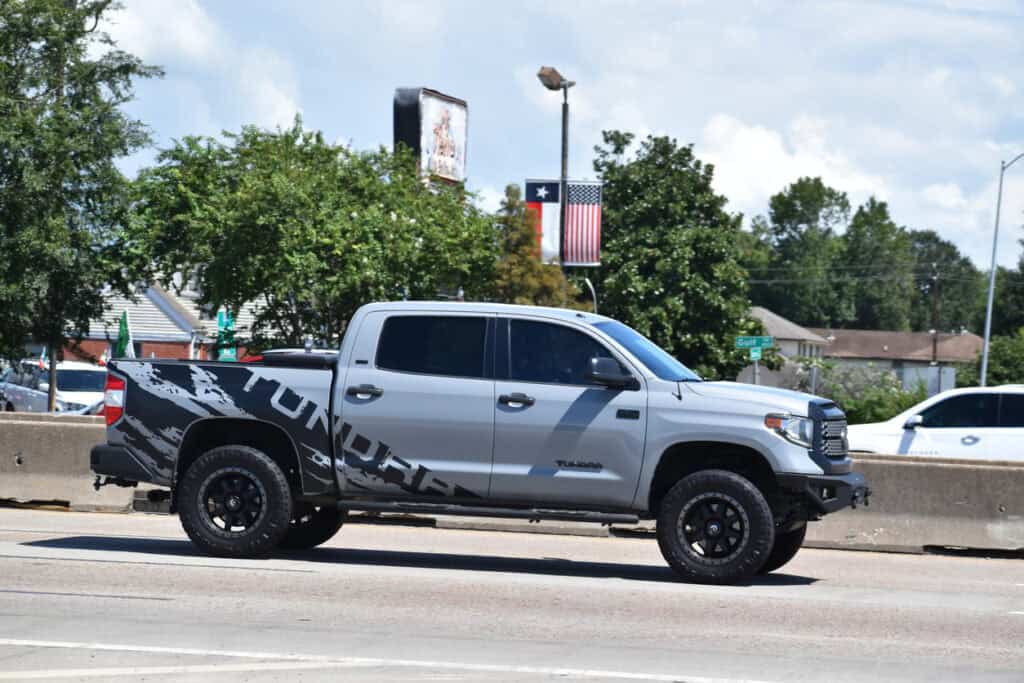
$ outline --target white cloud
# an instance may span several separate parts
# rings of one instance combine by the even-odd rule
[[[928,185],[923,191],[924,198],[930,202],[944,209],[961,209],[968,206],[968,202],[959,186],[954,183],[943,183]]]
[[[264,50],[249,50],[242,56],[239,70],[240,82],[240,89],[249,103],[248,112],[248,121],[262,126],[286,128],[291,125],[297,113],[302,112],[298,103],[297,82],[289,62],[275,53]]]
[[[226,38],[201,6],[194,0],[143,0],[127,3],[125,10],[112,15],[107,30],[120,48],[137,55],[146,61],[186,61],[196,64],[207,64],[221,61],[224,55],[222,47]]]
[[[501,204],[504,199],[504,192],[492,186],[484,186],[475,190],[476,196],[475,204],[480,209],[487,212],[493,213],[500,209]]]
[[[698,156],[715,164],[715,189],[730,199],[730,209],[743,211],[748,216],[765,211],[769,197],[802,176],[821,176],[826,183],[847,192],[853,198],[862,200],[872,194],[884,198],[887,187],[881,178],[856,167],[828,138],[828,123],[822,119],[801,115],[792,122],[786,135],[763,126],[748,124],[728,114],[715,114],[704,128],[700,143],[696,149]]]

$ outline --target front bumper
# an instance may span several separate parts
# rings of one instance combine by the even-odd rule
[[[823,515],[838,511],[847,507],[856,508],[858,504],[868,505],[871,490],[866,484],[863,474],[852,472],[847,474],[835,475],[781,474],[777,477],[780,487],[784,490],[802,497],[816,513]]]

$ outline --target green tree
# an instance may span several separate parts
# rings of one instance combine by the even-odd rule
[[[126,292],[133,273],[123,263],[119,230],[125,218],[127,182],[114,162],[148,143],[146,128],[120,110],[133,96],[133,80],[157,76],[162,72],[119,50],[97,26],[112,13],[110,0],[8,0],[0,3],[0,351],[17,356],[30,339],[50,347],[51,375],[60,352],[71,338],[80,338],[105,307],[104,285]],[[51,382],[50,403],[53,407],[56,384]]]
[[[1006,384],[1024,384],[1024,326],[1013,334],[991,337],[986,382],[988,386],[996,386]],[[957,386],[978,386],[980,379],[981,353],[975,362],[957,369]]]
[[[495,272],[495,298],[506,303],[577,308],[590,308],[586,305],[578,303],[580,291],[566,279],[561,268],[554,264],[541,263],[536,230],[536,216],[522,199],[520,186],[511,184],[506,187],[504,200],[496,219],[501,253]]]
[[[771,258],[765,263],[763,247],[754,253],[759,259],[750,262],[752,297],[755,302],[801,325],[822,326],[839,326],[853,319],[855,313],[849,284],[837,268],[844,260],[844,243],[836,234],[848,221],[850,208],[847,195],[824,184],[820,178],[802,177],[771,198],[767,217],[754,218],[753,231],[761,244],[770,248]]]
[[[1024,255],[1015,269],[999,267],[997,273],[992,316],[992,335],[1011,335],[1024,326]],[[983,276],[983,288],[976,315],[978,330],[984,330],[986,299],[988,280]]]
[[[932,329],[948,332],[958,331],[962,328],[978,330],[982,329],[977,323],[978,312],[984,305],[985,280],[982,274],[967,257],[963,256],[956,246],[930,230],[913,230],[910,234],[914,265],[915,285],[910,314],[911,329],[921,331]]]
[[[595,275],[603,313],[627,322],[704,376],[733,378],[747,362],[743,353],[732,348],[735,335],[757,332],[761,326],[750,318],[744,271],[739,262],[740,217],[725,212],[726,199],[712,189],[713,167],[696,160],[691,146],[680,146],[671,138],[648,136],[630,157],[625,156],[633,141],[633,134],[617,131],[605,131],[603,146],[597,147],[594,168],[604,181],[602,265]]]
[[[238,337],[256,349],[271,343],[300,344],[308,334],[330,345],[338,342],[353,311],[364,303],[381,300],[436,298],[440,292],[463,290],[467,298],[483,297],[490,292],[498,247],[493,221],[467,202],[462,186],[425,185],[416,173],[412,157],[406,150],[393,154],[383,149],[363,153],[325,142],[320,133],[304,130],[299,119],[288,130],[268,131],[249,126],[222,139],[188,137],[160,153],[157,166],[142,171],[137,182],[132,227],[133,245],[153,263],[156,277],[173,287],[172,272],[194,273],[205,304],[238,313],[244,305],[256,315],[247,339],[241,329]]]
[[[858,208],[843,238],[845,259],[844,270],[852,291],[855,315],[849,326],[862,329],[907,330],[910,326],[910,313],[914,290],[913,256],[910,237],[906,230],[893,222],[889,214],[887,204],[870,197],[866,203]]]
[[[859,424],[885,421],[926,399],[927,391],[923,383],[910,390],[904,389],[898,377],[890,370],[872,366],[847,366],[827,360],[801,360],[797,380],[791,388],[806,392],[811,392],[811,367],[818,366],[817,395],[834,400],[844,411],[850,424]]]

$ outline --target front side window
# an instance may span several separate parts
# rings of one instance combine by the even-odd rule
[[[510,323],[510,379],[529,382],[580,385],[595,384],[587,376],[590,366],[590,359],[594,357],[612,358],[611,354],[597,341],[585,334],[564,326],[549,323],[512,319]]]
[[[922,414],[924,428],[966,428],[995,427],[997,423],[998,395],[990,394],[975,393],[951,397],[928,408]]]
[[[1024,394],[1003,394],[1001,398],[1000,421],[1000,427],[1024,427]]]
[[[485,318],[454,316],[391,316],[384,323],[378,347],[376,362],[377,368],[423,374],[477,378],[485,377],[485,342],[487,322]]]

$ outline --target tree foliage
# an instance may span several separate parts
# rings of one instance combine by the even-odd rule
[[[120,227],[125,217],[127,183],[114,162],[148,143],[147,131],[141,123],[128,117],[120,108],[133,97],[133,81],[159,75],[161,71],[120,50],[97,26],[113,9],[109,0],[17,0],[0,2],[0,352],[17,356],[30,339],[59,351],[69,338],[81,336],[104,309],[104,285],[127,292],[133,274],[121,262]]]
[[[747,252],[753,258],[745,262],[751,269],[753,284],[752,297],[755,302],[801,325],[824,326],[841,326],[855,317],[852,293],[839,267],[845,262],[844,244],[837,234],[849,220],[850,205],[845,193],[825,185],[820,178],[803,177],[770,198],[768,216],[753,219],[753,230],[759,246]]]
[[[577,308],[590,308],[578,302],[580,292],[572,283],[568,282],[561,268],[554,264],[541,263],[536,230],[536,216],[521,197],[521,191],[519,185],[511,184],[506,187],[505,196],[496,219],[500,249],[500,255],[495,274],[494,295],[497,300],[507,303]]]
[[[910,313],[914,290],[913,256],[908,232],[892,221],[886,204],[871,197],[866,203],[858,208],[844,236],[844,276],[847,280],[854,307],[854,317],[849,323],[850,327],[859,329],[908,330],[910,326]]]
[[[634,135],[617,131],[605,131],[603,146],[597,147],[594,168],[604,181],[602,265],[595,275],[603,313],[628,323],[704,376],[733,378],[748,361],[732,347],[735,335],[759,332],[760,324],[750,319],[744,271],[739,262],[740,217],[725,213],[726,200],[712,189],[713,168],[694,158],[692,146],[681,146],[668,137],[646,137],[628,158]]]
[[[354,309],[369,301],[437,298],[439,292],[464,290],[466,298],[484,297],[492,284],[497,245],[493,222],[467,201],[461,186],[425,185],[417,175],[411,154],[404,150],[394,154],[383,149],[363,153],[325,142],[321,133],[304,130],[299,119],[288,130],[268,131],[249,126],[222,139],[188,137],[160,153],[157,166],[142,171],[137,182],[132,234],[134,242],[156,269],[155,276],[172,285],[170,275],[178,271],[195,275],[204,303],[213,308],[224,306],[237,313],[244,306],[256,314],[248,342],[258,348],[271,343],[300,344],[308,334],[327,344],[337,344]]]
[[[1024,384],[1024,326],[1012,334],[992,337],[990,341],[989,358],[986,380],[986,385],[993,386],[1008,384]],[[975,362],[958,369],[957,384],[961,386],[977,386],[980,381],[981,353]]]
[[[984,305],[985,280],[982,274],[967,257],[963,256],[955,245],[930,230],[914,230],[909,232],[914,263],[915,285],[910,313],[911,328],[920,331],[932,329],[953,333],[962,329],[982,330],[977,315]]]

